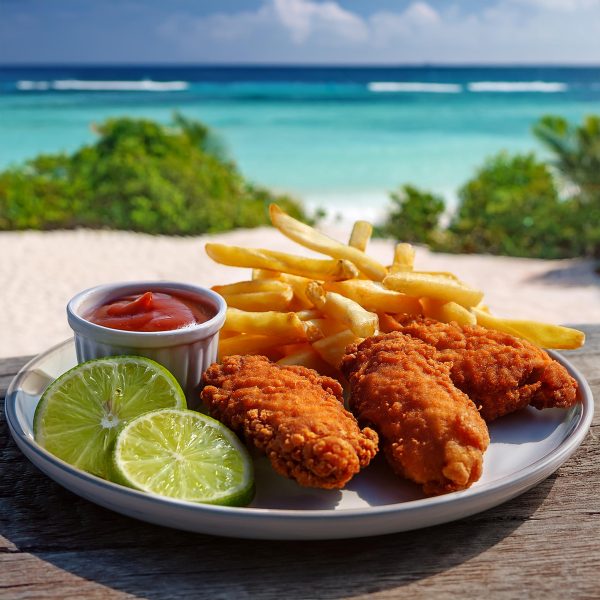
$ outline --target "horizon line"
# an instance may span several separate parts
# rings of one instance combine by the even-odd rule
[[[384,69],[393,68],[541,68],[600,68],[600,62],[588,63],[583,62],[575,63],[508,63],[500,62],[474,63],[466,62],[446,63],[442,62],[378,63],[275,63],[259,62],[241,63],[178,62],[144,62],[134,63],[106,62],[72,63],[60,62],[48,63],[20,63],[0,64],[0,69],[39,68],[97,68],[101,67],[122,68],[145,68],[149,67],[168,68],[295,68],[329,68],[352,69],[380,68]]]

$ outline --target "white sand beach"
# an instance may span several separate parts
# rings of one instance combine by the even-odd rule
[[[69,337],[71,333],[66,320],[65,305],[72,296],[83,289],[107,282],[135,280],[175,280],[208,286],[249,278],[249,271],[216,264],[204,254],[204,243],[208,240],[231,244],[310,254],[270,227],[251,230],[240,230],[218,235],[187,238],[152,236],[127,232],[77,230],[49,232],[0,232],[0,279],[2,286],[0,305],[1,357],[36,354]],[[551,261],[472,255],[433,254],[424,248],[417,248],[416,267],[420,270],[450,270],[472,285],[481,288],[492,311],[498,315],[568,324],[600,322],[600,277],[594,273],[594,262],[581,260],[555,260]],[[391,261],[394,243],[386,240],[373,240],[367,251],[385,264]],[[327,228],[329,234],[341,240],[347,239],[349,227],[341,225]]]

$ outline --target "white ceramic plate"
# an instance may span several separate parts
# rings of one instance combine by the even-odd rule
[[[147,494],[111,483],[76,469],[45,451],[33,439],[33,416],[41,394],[51,381],[76,364],[73,341],[67,341],[36,357],[22,369],[10,385],[6,399],[6,416],[13,437],[24,454],[43,472],[58,483],[81,497],[125,515],[153,523],[189,531],[225,536],[264,539],[326,539],[358,537],[405,531],[452,521],[490,508],[517,496],[546,478],[573,454],[586,435],[593,417],[593,399],[587,382],[564,358],[554,355],[570,372],[579,384],[582,403],[569,410],[552,409],[541,411],[527,409],[501,419],[490,426],[491,444],[485,456],[483,478],[467,490],[425,499],[417,486],[397,478],[379,457],[341,491],[314,490],[302,487],[274,473],[265,457],[255,459],[257,496],[249,507],[223,507],[190,503]]]

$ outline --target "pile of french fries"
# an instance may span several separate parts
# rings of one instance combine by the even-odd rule
[[[363,220],[355,223],[348,244],[341,243],[288,215],[276,205],[270,205],[270,215],[273,225],[287,237],[304,247],[325,255],[325,260],[260,249],[254,249],[211,243],[206,244],[206,253],[220,264],[253,269],[251,280],[213,287],[228,303],[226,320],[220,336],[219,357],[236,354],[262,354],[284,365],[302,365],[326,374],[339,375],[337,369],[348,344],[386,330],[386,320],[395,315],[421,315],[445,322],[455,322],[461,325],[479,325],[511,334],[546,348],[569,349],[580,347],[584,342],[584,333],[569,328],[538,322],[500,318],[492,315],[483,303],[483,292],[469,286],[451,273],[418,271],[414,269],[415,249],[408,243],[397,243],[391,266],[386,267],[367,255],[365,251],[372,233],[372,226]]]

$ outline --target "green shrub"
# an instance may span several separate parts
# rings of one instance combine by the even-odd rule
[[[569,202],[571,210],[569,217],[574,227],[580,254],[600,257],[600,116],[587,116],[581,125],[572,125],[560,116],[546,116],[533,126],[534,135],[553,153],[552,164],[561,178],[571,189],[572,198]]]
[[[548,258],[600,256],[600,116],[587,116],[581,125],[573,125],[561,117],[547,115],[533,126],[534,135],[553,153],[549,165],[537,160],[533,154],[519,155],[499,154],[488,159],[482,168],[459,190],[459,205],[447,229],[440,228],[439,219],[443,209],[438,198],[410,186],[403,186],[401,193],[392,194],[392,208],[386,221],[377,231],[400,240],[427,243],[432,249],[459,252],[478,252],[515,256]],[[556,185],[556,180],[563,185],[567,198],[561,198]]]
[[[533,154],[511,156],[505,153],[501,153],[489,159],[472,180],[468,181],[459,192],[459,207],[448,228],[448,240],[454,250],[464,252],[481,252],[514,256],[526,256],[548,258],[568,256],[572,254],[570,241],[577,233],[569,229],[569,204],[560,201],[552,175],[546,164],[538,161]]]
[[[438,197],[410,186],[404,186],[401,192],[392,195],[392,208],[384,225],[377,231],[401,241],[426,243],[434,250],[470,253],[487,253],[514,256],[546,258],[556,258],[593,255],[597,248],[590,240],[600,238],[600,210],[590,202],[584,203],[579,196],[561,201],[550,168],[532,154],[516,155],[501,153],[488,159],[472,179],[460,189],[457,209],[445,230],[439,224],[444,208],[443,201]]]
[[[377,233],[383,235],[406,242],[433,244],[439,233],[439,224],[440,218],[444,211],[444,201],[440,197],[421,190],[411,185],[404,185],[399,191],[389,194],[393,205],[389,211],[384,225],[378,229]]]
[[[47,229],[80,227],[125,229],[160,234],[196,234],[225,231],[238,227],[253,227],[269,223],[267,207],[269,203],[275,201],[296,217],[308,220],[299,204],[286,196],[277,196],[246,181],[233,162],[227,160],[222,145],[203,124],[176,115],[172,126],[164,126],[151,121],[125,118],[110,119],[96,127],[99,137],[97,143],[82,148],[71,155],[44,155],[0,173],[0,229]]]

